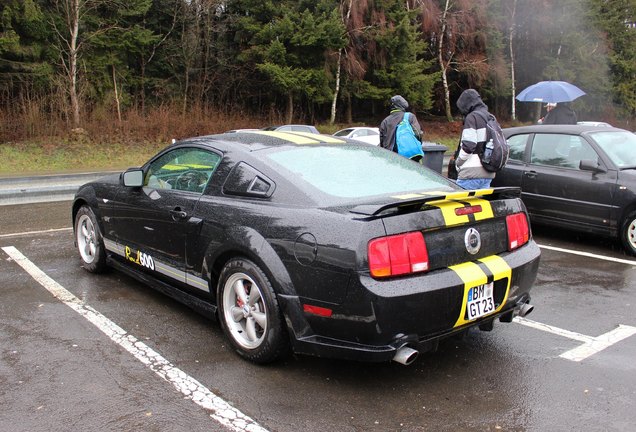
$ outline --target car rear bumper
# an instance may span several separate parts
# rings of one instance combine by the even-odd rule
[[[420,352],[435,350],[439,341],[474,326],[488,326],[497,318],[508,323],[523,304],[531,301],[529,292],[537,273],[540,256],[539,247],[532,241],[518,250],[492,259],[500,266],[487,265],[482,261],[466,265],[482,275],[471,276],[470,272],[461,274],[455,269],[451,268],[425,274],[421,276],[380,281],[361,274],[346,301],[339,305],[322,304],[292,296],[279,296],[279,300],[287,318],[295,352],[325,357],[378,362],[391,360],[399,348],[407,346]],[[494,296],[497,307],[494,312],[475,320],[467,320],[465,295],[468,289],[481,283],[484,277],[494,282],[495,289]],[[318,316],[302,311],[305,303],[326,308],[333,312],[330,316]]]
[[[368,345],[314,335],[293,340],[294,353],[311,355],[328,358],[336,358],[346,360],[372,362],[386,362],[394,359],[399,349],[406,346],[422,353],[436,350],[440,341],[463,332],[469,328],[481,325],[499,319],[503,322],[510,322],[512,317],[519,308],[519,306],[490,315],[486,318],[460,327],[423,338],[416,334],[402,335],[387,345]],[[526,301],[530,300],[530,296],[524,296]]]

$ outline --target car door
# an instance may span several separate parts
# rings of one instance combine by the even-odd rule
[[[192,217],[193,211],[221,157],[212,151],[196,147],[178,147],[162,153],[148,164],[144,169],[144,187],[125,188],[117,197],[114,203],[114,236],[124,249],[124,258],[134,264],[138,264],[167,278],[185,282],[185,240],[188,232],[197,229],[200,220]]]
[[[521,187],[523,175],[526,165],[526,148],[529,142],[530,134],[527,133],[510,136],[507,140],[509,147],[509,158],[503,170],[498,172],[492,182],[492,186],[496,187],[507,186],[514,186]]]
[[[579,162],[584,159],[597,161],[602,164],[596,149],[581,136],[569,134],[543,133],[535,133],[532,137],[529,159],[529,163],[525,166],[521,182],[524,201],[532,217],[546,221],[555,221],[563,225],[569,225],[581,229],[587,227],[593,230],[608,227],[610,214],[613,184],[615,180],[605,172],[593,172],[579,169]]]

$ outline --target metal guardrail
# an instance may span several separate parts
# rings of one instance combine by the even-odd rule
[[[22,177],[12,177],[0,178],[0,206],[5,205],[25,204],[43,202],[63,201],[72,200],[79,187],[85,183],[109,175],[118,173],[121,171],[109,171],[105,172],[96,172],[69,174],[62,174]],[[450,156],[444,153],[442,165],[442,175],[446,175],[446,167]]]
[[[0,206],[5,205],[26,204],[40,202],[46,202],[72,200],[75,193],[81,185],[90,181],[119,172],[99,172],[68,174],[63,174],[23,177],[14,177],[0,178]]]

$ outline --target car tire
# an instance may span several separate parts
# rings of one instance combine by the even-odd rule
[[[235,350],[243,357],[255,363],[268,363],[279,359],[288,353],[289,341],[275,293],[267,276],[255,263],[246,259],[232,259],[225,266],[220,275],[217,296],[220,322],[225,333]]]
[[[79,252],[83,267],[88,271],[94,273],[102,273],[106,268],[106,253],[103,240],[95,214],[88,206],[84,205],[78,211],[75,217],[75,242]]]
[[[620,234],[620,239],[625,251],[632,255],[636,255],[636,212],[631,212],[624,220],[622,226]]]

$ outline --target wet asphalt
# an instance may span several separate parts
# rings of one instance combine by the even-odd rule
[[[296,431],[632,431],[636,422],[636,334],[618,341],[580,361],[567,360],[561,355],[584,344],[572,336],[598,337],[614,330],[620,325],[635,327],[636,262],[610,240],[533,227],[535,239],[543,248],[539,274],[532,293],[535,310],[527,319],[553,329],[569,331],[569,336],[517,323],[496,323],[493,332],[472,331],[463,338],[444,341],[437,352],[422,355],[408,368],[395,363],[370,364],[294,356],[270,366],[257,366],[242,360],[230,350],[218,324],[114,271],[95,276],[83,270],[73,243],[70,216],[70,201],[0,206],[0,248],[14,247],[52,280],[146,345],[236,409],[255,420],[265,431]],[[214,412],[195,404],[80,315],[57,299],[5,253],[0,249],[0,431],[134,430],[167,431],[230,430],[211,417]],[[587,251],[591,256],[575,255],[567,251]]]

